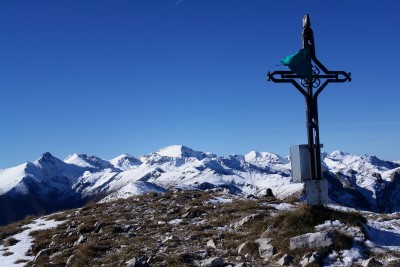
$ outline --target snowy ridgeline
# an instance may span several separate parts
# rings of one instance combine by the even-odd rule
[[[63,161],[54,157],[47,152],[34,162],[28,162],[16,167],[0,170],[0,200],[20,208],[18,212],[20,216],[31,213],[38,213],[37,206],[46,212],[73,207],[78,207],[90,200],[98,200],[107,201],[155,191],[162,192],[172,188],[193,189],[202,189],[223,188],[236,195],[263,195],[269,187],[276,197],[282,199],[301,192],[303,188],[302,184],[291,183],[290,160],[272,153],[253,151],[245,155],[234,155],[219,157],[215,154],[196,151],[184,146],[175,145],[164,148],[145,156],[135,157],[125,154],[110,160],[82,154],[73,154]],[[338,151],[328,154],[323,154],[323,165],[330,187],[330,197],[332,202],[360,209],[389,212],[400,210],[398,195],[400,189],[395,182],[399,177],[400,164],[381,160],[373,156],[361,155],[357,156]],[[17,219],[6,213],[5,208],[0,212],[5,221],[11,221]],[[28,198],[33,207],[25,205]],[[4,204],[7,208],[11,205]]]

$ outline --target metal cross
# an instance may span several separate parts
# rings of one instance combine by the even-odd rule
[[[290,83],[295,86],[301,94],[305,97],[307,118],[306,122],[308,138],[308,146],[310,165],[311,180],[318,180],[322,179],[322,174],[320,144],[319,133],[317,100],[319,95],[326,86],[330,83],[351,82],[351,73],[343,71],[330,71],[316,58],[315,51],[313,32],[310,26],[311,25],[309,17],[307,13],[303,18],[303,27],[302,38],[303,48],[307,47],[311,47],[311,57],[314,64],[312,67],[312,79],[310,80],[302,77],[292,71],[279,71],[268,72],[267,76],[268,80],[277,83]],[[300,80],[300,85],[296,80]]]

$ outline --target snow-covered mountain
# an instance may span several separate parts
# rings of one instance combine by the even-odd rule
[[[391,212],[400,210],[400,196],[396,193],[400,191],[400,166],[397,162],[384,161],[374,156],[362,155],[353,155],[340,151],[335,151],[328,155],[325,155],[324,161],[324,167],[329,170],[330,176],[334,175],[334,178],[329,179],[331,187],[330,194],[331,198],[339,199],[342,204],[349,206],[353,206],[378,212]]]
[[[0,225],[22,218],[27,214],[42,214],[61,209],[77,207],[89,201],[107,201],[153,191],[160,192],[173,188],[192,189],[202,189],[223,188],[236,195],[263,195],[269,187],[277,198],[285,198],[297,193],[300,195],[304,185],[291,182],[290,159],[271,153],[253,151],[245,155],[234,155],[219,157],[215,154],[196,151],[182,145],[173,145],[138,158],[124,154],[113,159],[107,160],[82,154],[74,154],[61,161],[47,152],[33,163],[28,162],[16,167],[0,170]],[[385,212],[400,211],[400,185],[400,164],[381,160],[373,156],[362,155],[357,156],[338,151],[328,154],[323,154],[324,170],[330,186],[330,197],[332,201],[347,206],[369,210]]]

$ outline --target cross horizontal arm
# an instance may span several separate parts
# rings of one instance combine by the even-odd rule
[[[351,74],[350,72],[346,73],[345,71],[328,71],[327,75],[335,75],[335,79],[334,80],[330,80],[330,82],[350,82],[351,80]],[[342,76],[344,77],[340,77],[340,75]],[[325,77],[320,77],[323,78]]]
[[[267,75],[267,79],[268,81],[272,81],[276,83],[290,83],[296,87],[304,96],[307,96],[307,92],[293,79],[296,78],[302,78],[291,71],[275,71],[273,72],[268,72]],[[290,75],[297,76],[299,77],[289,78],[283,77],[283,75]],[[277,74],[277,75],[281,75],[281,78],[276,78],[273,76]]]
[[[331,83],[332,82],[346,82],[346,81],[350,82],[351,80],[351,73],[347,73],[343,71],[329,71],[329,74],[316,74],[312,75],[313,78],[322,79],[329,79]],[[302,77],[301,76],[290,71],[275,71],[271,73],[268,73],[268,81],[272,80],[274,82],[284,82],[286,81],[281,81],[279,80],[286,79],[302,79]],[[281,79],[273,77],[275,75],[281,75]]]
[[[317,66],[318,67],[327,75],[332,75],[330,74],[337,75],[334,77],[335,81],[332,80],[331,82],[346,82],[346,81],[350,82],[351,80],[351,72],[347,73],[343,71],[331,71],[326,68],[316,57],[315,52],[315,50],[313,50],[312,57],[312,59]],[[344,78],[339,78],[339,74],[340,75],[344,76]],[[332,78],[330,77],[317,77],[320,78]]]
[[[267,74],[268,81],[278,82],[288,82],[286,81],[281,81],[282,78],[283,79],[282,75],[291,75],[295,76],[297,75],[293,73],[295,72],[289,71],[275,71],[271,72],[273,73],[269,72]],[[279,79],[274,77],[276,75],[281,75],[281,79]],[[293,78],[292,76],[291,78]]]

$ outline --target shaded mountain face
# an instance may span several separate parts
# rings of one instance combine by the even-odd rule
[[[59,210],[81,206],[89,201],[98,201],[105,202],[151,192],[163,192],[174,188],[207,190],[208,189],[220,189],[239,196],[254,195],[266,195],[267,189],[271,189],[275,197],[282,199],[295,195],[302,195],[303,184],[291,183],[290,160],[272,153],[253,151],[243,156],[235,155],[220,157],[212,153],[199,152],[184,146],[175,145],[167,147],[138,158],[125,154],[108,161],[97,157],[80,154],[73,154],[63,161],[46,152],[35,162],[30,162],[11,168],[0,170],[0,225],[21,219],[29,214],[45,214]],[[400,211],[399,191],[400,167],[398,163],[385,161],[366,155],[357,156],[338,151],[328,154],[323,154],[324,174],[329,183],[329,194],[332,202],[355,208],[380,212],[389,212]]]

